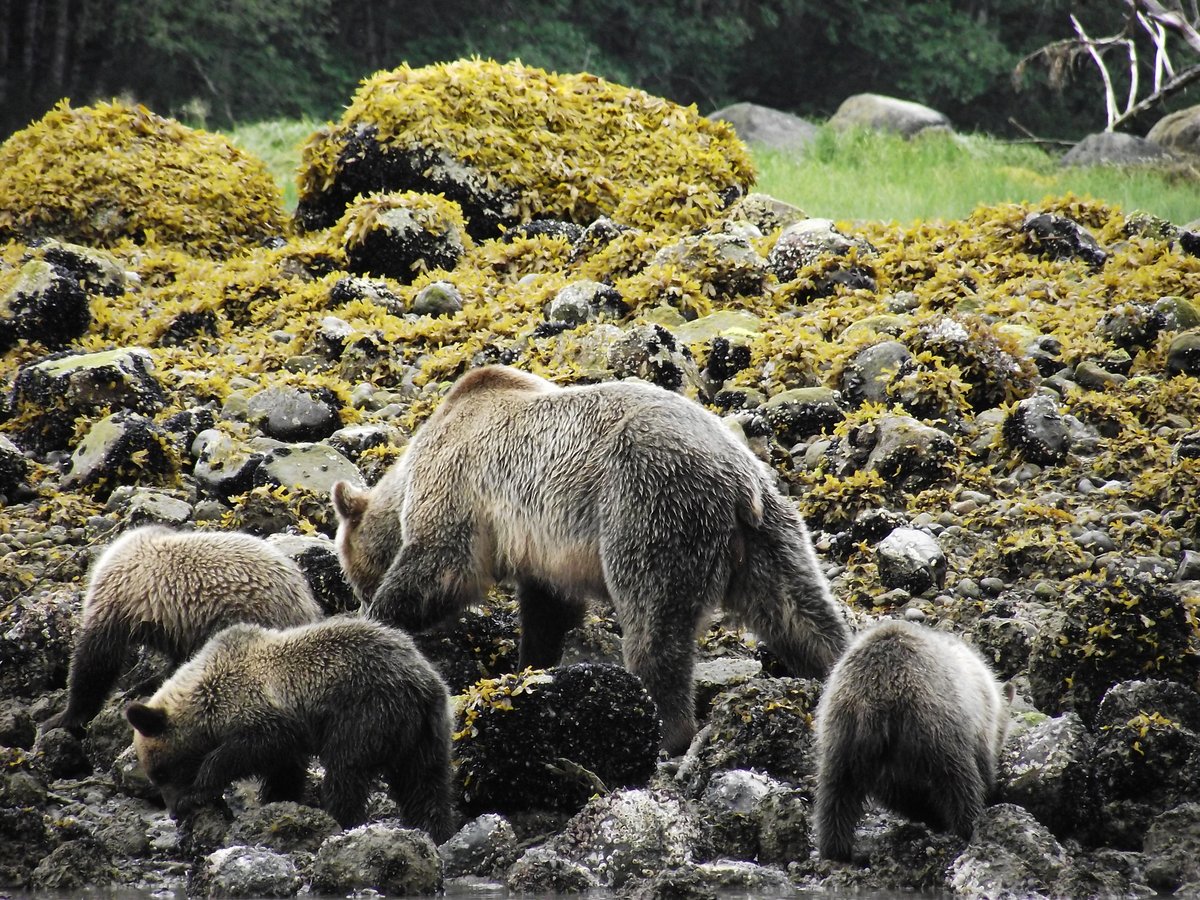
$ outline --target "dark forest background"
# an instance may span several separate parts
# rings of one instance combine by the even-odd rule
[[[1119,31],[1127,9],[1119,0],[1085,3],[1062,0],[897,0],[888,4],[863,0],[665,0],[202,0],[0,0],[0,138],[38,118],[64,96],[77,105],[118,96],[212,129],[273,117],[336,118],[360,79],[379,69],[423,64],[473,55],[523,62],[561,71],[587,71],[710,111],[732,102],[748,100],[815,118],[827,118],[848,95],[869,90],[924,102],[948,114],[960,130],[1069,139],[1105,127],[1100,78],[1094,65],[1081,56],[1064,91],[1050,90],[1044,71],[1030,66],[1018,88],[1011,75],[1021,57],[1071,33],[1071,11],[1095,35]],[[1144,123],[1134,121],[1128,129],[1140,134],[1161,112]]]

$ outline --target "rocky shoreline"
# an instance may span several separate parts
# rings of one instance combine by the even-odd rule
[[[799,889],[941,891],[969,897],[1137,897],[1200,892],[1200,234],[1195,223],[1170,223],[1073,197],[980,209],[961,222],[834,224],[753,192],[750,159],[732,130],[660,99],[601,82],[478,61],[377,75],[306,149],[299,220],[289,224],[262,165],[212,136],[119,104],[55,111],[0,147],[0,498],[0,890],[55,892],[121,887],[219,897],[599,889],[637,897],[793,893]],[[298,561],[326,613],[356,610],[333,551],[332,482],[374,483],[462,371],[501,361],[567,384],[639,377],[680,392],[720,413],[771,466],[809,524],[834,591],[859,625],[894,615],[963,635],[1018,689],[997,795],[967,842],[879,812],[860,824],[852,865],[821,862],[811,847],[812,719],[822,684],[784,676],[767,646],[717,617],[700,639],[697,704],[704,727],[685,757],[658,759],[644,691],[623,669],[612,611],[595,607],[555,671],[515,675],[516,606],[503,590],[448,630],[419,639],[457,694],[461,832],[441,847],[398,823],[383,793],[373,798],[369,825],[344,833],[315,805],[259,804],[249,783],[181,828],[165,814],[131,754],[121,697],[113,697],[82,739],[37,725],[61,708],[76,617],[92,555],[127,528],[146,523],[260,533]],[[160,664],[147,653],[121,681],[127,689]],[[606,144],[619,122],[629,146]]]

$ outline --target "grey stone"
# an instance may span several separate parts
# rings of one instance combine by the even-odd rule
[[[676,392],[688,384],[700,387],[701,379],[699,371],[687,347],[678,342],[672,332],[660,324],[633,325],[611,344],[607,352],[607,364],[616,378],[637,377]]]
[[[855,407],[867,402],[886,403],[889,385],[899,375],[904,373],[912,365],[912,352],[900,341],[885,340],[867,347],[857,352],[843,371],[840,382],[841,394]]]
[[[817,126],[800,117],[768,107],[748,102],[741,102],[724,107],[709,114],[707,118],[714,120],[728,122],[744,142],[773,149],[792,151],[802,150],[815,139],[820,130]]]
[[[957,448],[952,438],[937,429],[906,416],[887,415],[858,430],[857,439],[862,442],[861,446],[870,448],[864,463],[865,469],[876,471],[888,481],[911,488],[926,486],[946,476],[957,455]]]
[[[1147,134],[1146,139],[1167,149],[1193,155],[1200,154],[1200,105],[1195,105],[1171,113],[1158,120]]]
[[[1194,377],[1200,376],[1200,329],[1181,333],[1172,340],[1168,350],[1166,367],[1168,372],[1173,375],[1186,375]]]
[[[395,428],[384,424],[364,424],[340,428],[323,441],[325,443],[352,461],[357,462],[364,452],[378,447],[402,443],[399,433]]]
[[[0,352],[6,351],[22,340],[41,343],[50,348],[62,347],[87,332],[92,320],[88,296],[76,277],[64,268],[42,259],[25,261],[15,283],[0,295]]]
[[[443,861],[445,877],[450,878],[471,875],[487,877],[499,876],[513,864],[520,854],[516,834],[511,824],[504,817],[494,814],[486,814],[467,822],[461,829],[437,849]]]
[[[876,546],[876,560],[881,583],[886,589],[902,588],[915,596],[922,594],[931,589],[940,589],[944,583],[947,565],[945,554],[937,540],[925,532],[912,528],[903,527],[895,529]]]
[[[767,269],[781,282],[791,281],[804,266],[810,265],[823,258],[844,256],[854,247],[867,254],[875,249],[866,241],[843,234],[831,220],[822,218],[807,218],[786,227],[776,240],[766,260]]]
[[[268,437],[284,442],[303,441],[317,441],[327,437],[342,426],[338,405],[332,395],[315,395],[311,392],[289,387],[269,387],[250,396],[247,400],[244,416],[247,420],[258,425]],[[230,412],[222,411],[227,417]]]
[[[1087,135],[1068,150],[1059,160],[1062,166],[1128,165],[1143,165],[1169,162],[1175,157],[1171,152],[1152,140],[1118,132],[1103,132]]]
[[[1173,577],[1174,582],[1200,581],[1200,551],[1184,550],[1181,556],[1178,568]]]
[[[338,280],[333,286],[330,293],[330,302],[335,305],[358,300],[366,300],[377,305],[391,315],[400,316],[406,314],[402,302],[388,286],[386,282],[372,280],[357,276],[347,276]]]
[[[441,221],[437,215],[428,215],[417,209],[409,208],[407,198],[403,194],[375,195],[374,209],[363,211],[364,219],[359,228],[347,232],[345,246],[348,270],[359,275],[391,277],[402,283],[411,283],[422,270],[442,269],[451,272],[463,257],[468,238],[453,221]]]
[[[33,745],[36,735],[36,727],[25,703],[13,698],[1,698],[0,703],[0,747],[30,749]]]
[[[264,847],[279,853],[316,852],[327,838],[339,831],[339,826],[330,814],[320,808],[289,801],[267,803],[247,810],[238,816],[231,830],[230,839],[239,844]]]
[[[623,305],[618,291],[610,285],[590,280],[583,280],[570,283],[557,292],[547,305],[545,314],[548,321],[561,323],[573,327],[594,319],[602,308],[613,309]]]
[[[755,659],[722,657],[714,659],[696,661],[693,678],[696,700],[697,716],[701,719],[707,718],[709,706],[717,696],[729,689],[761,674],[762,670],[762,663]]]
[[[131,528],[146,524],[158,524],[174,527],[182,526],[192,518],[192,506],[187,502],[162,491],[149,488],[122,486],[114,490],[105,505],[106,512],[118,512],[124,527]]]
[[[1050,213],[1029,213],[1022,224],[1021,229],[1033,251],[1053,259],[1081,259],[1093,269],[1101,268],[1109,256],[1087,229],[1067,217]]]
[[[110,885],[117,880],[118,873],[109,855],[97,839],[85,835],[57,846],[36,866],[30,878],[30,886],[39,891],[73,891],[80,888]]]
[[[253,482],[258,485],[281,486],[287,488],[301,487],[310,492],[324,498],[329,498],[333,484],[340,480],[345,480],[361,487],[362,481],[358,469],[347,459],[331,447],[318,443],[308,444],[300,443],[271,449],[264,454],[260,465],[254,471]]]
[[[508,890],[523,894],[567,894],[582,893],[600,887],[600,882],[587,867],[545,847],[534,847],[523,854],[509,869],[506,879]]]
[[[725,221],[745,221],[756,227],[762,234],[767,235],[807,218],[803,210],[791,204],[766,194],[757,192],[751,192],[733,203],[723,216]]]
[[[389,894],[432,894],[441,891],[443,883],[442,863],[432,839],[423,831],[396,827],[382,823],[365,825],[327,838],[320,847],[313,863],[312,886],[314,891],[339,894],[368,890]]]
[[[907,138],[931,129],[943,131],[951,129],[951,123],[945,115],[922,104],[877,94],[864,93],[851,96],[844,100],[828,123],[830,127],[840,130],[853,127],[858,127],[897,133]]]
[[[1084,388],[1094,390],[1102,390],[1118,388],[1127,381],[1126,377],[1118,373],[1110,372],[1094,361],[1086,360],[1075,366],[1074,377],[1077,384]]]
[[[296,894],[303,883],[294,864],[287,855],[259,847],[233,846],[220,849],[208,855],[204,862],[205,870],[202,879],[204,886],[203,892],[189,890],[190,895],[200,894],[212,898],[287,898]]]
[[[722,859],[712,862],[686,864],[654,873],[648,878],[627,886],[622,890],[622,897],[631,900],[662,900],[666,898],[689,898],[696,900],[703,898],[717,898],[735,892],[751,896],[793,896],[796,888],[785,873],[777,869],[747,861]]]
[[[38,734],[33,750],[35,763],[40,770],[46,772],[51,779],[78,777],[90,773],[92,768],[79,738],[62,728],[52,728]]]
[[[663,793],[639,789],[618,791],[592,799],[566,826],[544,845],[550,851],[587,868],[602,886],[619,889],[632,880],[643,878],[649,873],[691,862],[702,838],[701,828],[697,819],[679,799]]]
[[[1025,808],[1059,837],[1086,836],[1094,828],[1096,811],[1095,787],[1091,769],[1092,738],[1076,713],[1068,713],[1043,721],[1010,737],[999,760],[999,780],[1005,800]]]
[[[453,282],[437,281],[424,286],[417,294],[412,303],[412,311],[415,315],[436,317],[453,315],[463,309],[463,297]]]
[[[762,292],[767,265],[753,245],[749,235],[735,231],[713,231],[685,237],[664,247],[655,254],[652,262],[657,265],[673,265],[688,273],[702,274],[704,283],[720,296],[751,295]]]
[[[254,486],[254,473],[261,464],[266,451],[273,445],[244,441],[217,429],[210,429],[199,432],[192,444],[191,452],[195,460],[193,475],[202,494],[224,501],[234,495],[246,492]]]

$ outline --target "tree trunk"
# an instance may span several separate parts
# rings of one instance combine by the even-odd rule
[[[28,101],[34,96],[37,77],[37,59],[35,50],[38,45],[38,23],[41,5],[40,0],[29,0],[25,25],[25,43],[22,55],[21,81],[19,88],[22,100]]]
[[[70,0],[55,0],[53,16],[53,37],[52,52],[48,77],[49,87],[56,95],[61,96],[65,93],[66,81],[66,68],[67,54],[73,29],[70,5]]]

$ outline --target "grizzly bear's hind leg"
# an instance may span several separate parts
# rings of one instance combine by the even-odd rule
[[[519,669],[531,668],[547,668],[557,665],[561,660],[565,638],[568,631],[582,623],[586,606],[585,602],[565,595],[536,580],[523,580],[518,584],[516,595],[520,610],[521,630],[519,660]]]
[[[130,635],[126,624],[114,617],[103,623],[90,623],[82,626],[73,652],[68,679],[68,700],[66,709],[43,723],[43,729],[64,728],[81,737],[85,727],[98,713],[121,672],[126,657]]]

